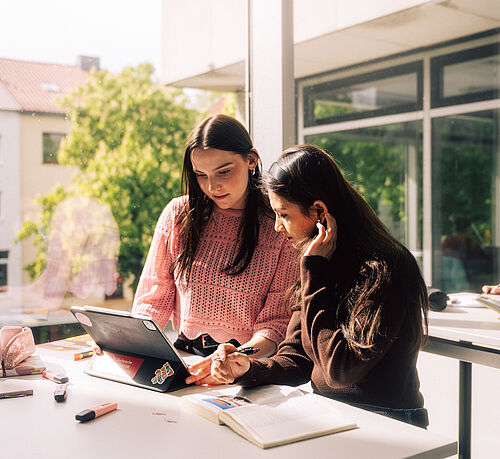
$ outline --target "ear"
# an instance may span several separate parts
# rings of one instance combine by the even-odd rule
[[[248,163],[249,167],[249,169],[254,169],[258,164],[260,157],[259,159],[259,155],[256,149],[254,148],[252,148],[249,152],[247,156]]]
[[[314,218],[318,220],[322,223],[324,222],[326,217],[326,213],[328,213],[328,209],[326,205],[323,201],[319,200],[317,200],[310,206],[309,211],[310,215]]]

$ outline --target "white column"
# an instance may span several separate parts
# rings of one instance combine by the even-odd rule
[[[430,63],[428,59],[424,59],[423,86],[423,275],[427,285],[432,285],[433,273],[433,251],[432,200],[432,136],[430,112],[430,99],[431,95],[430,80]]]
[[[295,144],[295,95],[293,45],[293,0],[248,0],[249,29],[248,33],[249,41],[247,73],[248,111],[249,116],[248,123],[254,143],[260,154],[265,170],[277,158],[283,149]]]

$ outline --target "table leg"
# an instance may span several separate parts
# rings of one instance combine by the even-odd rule
[[[470,362],[460,361],[459,401],[459,459],[470,459],[471,455],[471,396],[472,374],[472,365]]]

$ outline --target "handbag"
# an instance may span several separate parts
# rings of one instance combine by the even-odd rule
[[[29,327],[11,326],[5,326],[0,329],[0,355],[2,375],[5,375],[6,370],[14,368],[34,353],[36,348],[32,331]]]

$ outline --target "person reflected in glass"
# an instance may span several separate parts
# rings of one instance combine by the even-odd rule
[[[135,296],[133,312],[151,315],[162,329],[171,318],[179,334],[175,346],[179,349],[205,356],[211,354],[219,343],[232,342],[235,346],[246,345],[260,349],[252,358],[272,355],[284,337],[290,317],[289,309],[285,305],[285,293],[295,281],[298,274],[295,250],[283,234],[275,234],[273,214],[267,197],[260,187],[261,172],[259,156],[245,127],[234,118],[220,114],[207,117],[190,134],[185,148],[182,181],[183,196],[173,199],[164,209],[158,221],[153,239]]]
[[[451,224],[452,230],[451,234],[444,236],[441,241],[443,260],[443,286],[445,291],[450,292],[469,290],[477,290],[482,283],[483,278],[491,269],[491,262],[489,257],[482,248],[481,244],[482,242],[478,232],[474,230],[474,226],[469,217],[462,215],[452,214],[449,218]]]
[[[423,427],[429,424],[420,388],[416,364],[419,350],[426,337],[428,304],[426,287],[415,259],[407,249],[390,234],[366,202],[343,176],[333,159],[324,151],[312,145],[302,145],[286,149],[264,178],[275,215],[275,231],[285,235],[300,252],[300,277],[293,289],[293,312],[286,336],[275,355],[269,358],[251,360],[229,344],[222,344],[213,355],[190,367],[191,376],[185,382],[197,382],[208,374],[221,383],[237,383],[246,387],[267,384],[299,385],[311,381],[313,390],[322,395]]]

